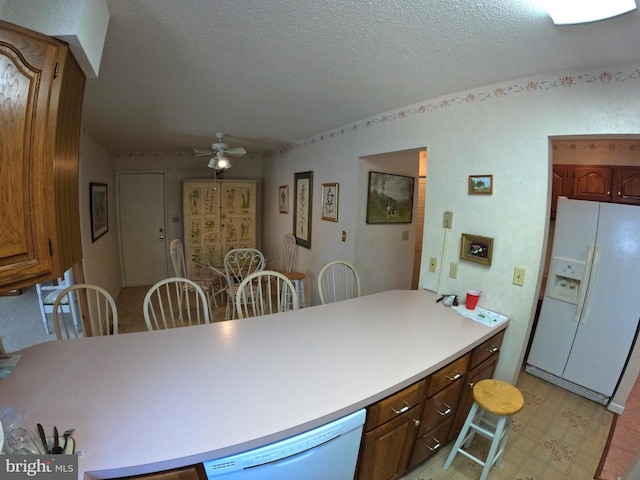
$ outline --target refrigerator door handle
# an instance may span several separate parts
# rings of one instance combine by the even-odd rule
[[[586,323],[589,311],[590,300],[593,289],[593,285],[595,282],[595,278],[598,264],[600,257],[600,249],[597,245],[595,248],[595,252],[593,256],[593,264],[590,271],[586,294],[585,296],[584,303],[585,307],[580,319],[580,323],[582,324]]]
[[[574,319],[574,323],[579,323],[581,320],[583,308],[585,304],[585,300],[589,282],[585,283],[586,280],[591,278],[590,274],[594,257],[594,251],[595,247],[592,243],[588,247],[587,259],[585,266],[585,277],[583,277],[581,284],[578,303],[576,307]]]

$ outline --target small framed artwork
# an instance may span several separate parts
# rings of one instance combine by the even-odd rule
[[[492,261],[493,238],[463,233],[461,239],[460,259],[466,261],[488,266],[490,266]]]
[[[108,205],[107,184],[97,183],[90,183],[90,212],[92,235],[92,242],[94,242],[103,235],[108,232]]]
[[[322,186],[322,214],[321,218],[324,220],[336,222],[338,221],[339,183],[324,183]]]
[[[283,213],[287,214],[289,210],[289,194],[288,185],[284,185],[279,187],[279,213]]]
[[[297,244],[307,248],[311,248],[311,233],[313,182],[313,171],[294,173],[294,210],[293,229]]]
[[[366,222],[368,224],[412,223],[412,218],[414,187],[414,177],[404,176],[370,171],[369,176]]]
[[[469,178],[468,189],[468,193],[472,195],[492,195],[493,187],[493,175],[470,175]]]

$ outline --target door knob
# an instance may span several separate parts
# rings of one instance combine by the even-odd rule
[[[159,238],[159,240],[162,240],[160,241],[164,240],[164,236],[162,234]]]

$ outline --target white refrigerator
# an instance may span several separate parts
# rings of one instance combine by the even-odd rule
[[[527,361],[526,371],[585,397],[606,405],[613,395],[624,370],[636,337],[640,316],[640,206],[573,200],[560,197],[558,202],[551,258],[542,306]]]

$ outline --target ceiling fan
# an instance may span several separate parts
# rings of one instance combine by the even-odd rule
[[[209,156],[214,155],[210,160],[207,166],[221,172],[231,168],[231,164],[227,156],[233,156],[240,157],[247,153],[244,147],[239,147],[229,148],[228,144],[223,142],[225,134],[223,133],[216,133],[216,135],[218,142],[211,145],[212,149],[211,150],[194,148],[195,156]]]

